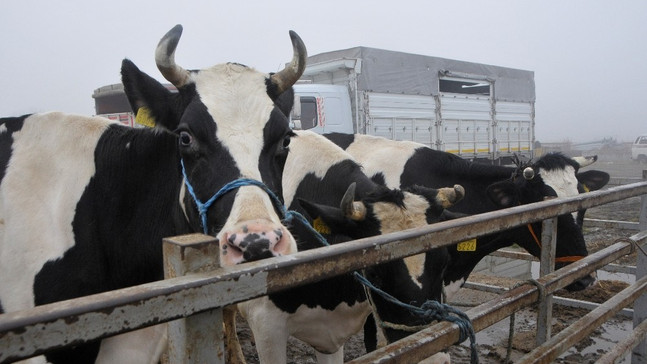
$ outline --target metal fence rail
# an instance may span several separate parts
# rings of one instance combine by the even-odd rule
[[[214,309],[219,310],[228,305],[384,262],[420,253],[431,249],[452,244],[489,233],[538,221],[579,210],[647,193],[647,181],[565,198],[561,198],[463,218],[390,234],[368,238],[228,268],[219,268],[209,272],[191,273],[184,276],[66,301],[36,307],[32,309],[0,315],[0,359],[2,363],[34,356],[49,350],[72,345],[170,321]],[[544,283],[551,289],[570,283],[576,279],[578,273],[591,271],[598,267],[597,254],[561,269],[559,278],[551,272]],[[522,294],[515,301],[503,300],[495,310],[500,320],[501,314],[518,308],[522,301],[526,303],[536,300],[536,288],[521,287],[506,294]],[[478,318],[483,310],[480,306],[471,311],[477,330],[491,325],[496,318]],[[442,339],[449,347],[458,337],[458,331]],[[610,255],[616,258],[624,253],[618,251]],[[606,258],[600,258],[599,262],[610,263]]]
[[[449,323],[439,323],[366,355],[349,362],[353,364],[368,363],[399,363],[419,361],[457,342],[459,337],[459,330],[457,326]],[[536,302],[540,299],[538,288],[530,283],[510,290],[489,301],[466,312],[472,321],[475,331],[480,331],[505,318],[520,309]],[[590,273],[600,267],[632,251],[631,243],[618,243],[563,268],[538,279],[537,282],[543,286],[546,293],[551,293],[573,282],[580,277]]]

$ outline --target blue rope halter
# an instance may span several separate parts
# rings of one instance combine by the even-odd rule
[[[187,176],[183,160],[181,160],[182,173],[184,177],[187,189],[196,204],[201,220],[204,234],[208,235],[207,216],[208,208],[217,200],[228,192],[243,186],[256,186],[262,189],[267,193],[276,209],[280,212],[283,217],[283,221],[288,222],[296,218],[306,226],[310,226],[308,220],[296,211],[286,209],[279,199],[266,185],[259,181],[248,178],[240,178],[232,181],[226,184],[210,198],[204,203],[198,198]],[[328,245],[324,237],[312,229],[318,239],[324,243],[324,245]]]
[[[386,292],[376,287],[367,279],[356,271],[352,273],[355,279],[365,286],[382,297],[387,301],[409,310],[413,314],[424,319],[428,322],[433,321],[448,321],[456,324],[460,329],[459,343],[469,338],[471,351],[471,363],[478,363],[474,330],[471,321],[467,315],[461,311],[446,304],[440,303],[434,300],[428,300],[420,307],[404,303]],[[232,190],[245,186],[253,185],[263,189],[271,199],[273,204],[283,216],[283,221],[289,222],[295,218],[312,232],[321,244],[325,246],[330,245],[324,237],[312,227],[310,223],[303,215],[296,211],[287,209],[273,192],[266,185],[259,181],[247,178],[239,178],[226,184],[209,199],[204,203],[199,200],[187,176],[183,160],[180,160],[186,187],[196,204],[202,223],[204,234],[208,235],[207,216],[207,210],[216,200]]]

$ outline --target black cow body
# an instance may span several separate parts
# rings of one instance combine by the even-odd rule
[[[542,157],[530,166],[534,172],[534,178],[524,179],[522,168],[495,166],[472,163],[452,154],[434,150],[418,143],[400,142],[364,135],[328,134],[327,137],[350,153],[364,168],[367,175],[389,187],[419,185],[431,187],[452,184],[461,184],[466,190],[465,199],[449,210],[458,213],[453,215],[482,213],[513,206],[541,201],[547,196],[568,196],[577,194],[583,184],[590,190],[599,189],[607,183],[609,176],[605,172],[593,171],[578,173],[580,165],[572,159],[556,154]],[[478,238],[472,250],[459,250],[458,246],[449,247],[450,260],[443,277],[446,295],[450,296],[457,291],[480,260],[493,251],[517,243],[535,256],[540,256],[541,222],[525,227],[514,228]],[[570,214],[558,217],[557,246],[556,258],[579,257],[586,256],[587,252],[581,228]],[[581,283],[570,288],[580,289],[592,283],[594,279],[586,276]]]
[[[1,161],[0,202],[1,233],[0,252],[0,302],[6,313],[57,301],[163,279],[161,242],[163,237],[204,231],[219,238],[223,264],[235,264],[241,261],[296,252],[295,242],[263,189],[247,186],[225,195],[206,209],[205,219],[199,216],[194,198],[186,190],[190,184],[199,200],[205,201],[227,183],[242,177],[261,181],[275,192],[280,192],[282,170],[291,134],[285,115],[291,107],[289,101],[281,111],[282,97],[292,100],[291,86],[304,68],[305,48],[296,34],[291,33],[295,55],[288,69],[271,76],[237,64],[225,64],[198,71],[186,71],[174,63],[174,54],[182,29],[177,25],[161,40],[156,53],[156,61],[164,76],[179,89],[175,95],[125,59],[122,65],[122,78],[128,99],[136,113],[146,109],[158,123],[156,129],[131,129],[102,118],[53,113],[36,114],[0,120],[0,157]],[[88,363],[97,360],[116,363],[149,361],[156,362],[164,345],[165,328],[154,327],[47,354],[47,360],[56,363]],[[250,255],[234,236],[261,247],[259,256]],[[44,362],[41,356],[32,362]]]

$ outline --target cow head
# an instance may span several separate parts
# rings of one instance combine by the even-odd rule
[[[355,182],[349,186],[342,200],[339,207],[320,205],[299,198],[300,203],[311,217],[316,227],[335,236],[346,236],[351,239],[356,239],[399,231],[412,228],[424,226],[437,221],[445,209],[452,206],[464,197],[465,192],[462,186],[456,185],[452,188],[442,188],[438,189],[416,186],[402,190],[388,188],[380,185],[372,192],[359,201],[355,201]]]
[[[296,33],[290,32],[294,52],[291,63],[279,73],[267,74],[236,63],[227,63],[200,70],[187,70],[175,63],[175,51],[183,28],[178,24],[161,39],[155,53],[156,63],[163,76],[177,88],[178,93],[171,93],[161,84],[141,71],[130,60],[124,60],[122,66],[122,79],[128,100],[136,113],[145,112],[153,118],[160,133],[169,132],[174,134],[178,157],[177,167],[185,169],[185,181],[180,182],[180,206],[192,230],[212,234],[220,240],[221,264],[226,265],[291,253],[297,249],[294,239],[281,222],[275,205],[264,189],[257,186],[242,185],[226,193],[206,209],[207,222],[205,228],[197,209],[197,203],[186,190],[190,188],[199,201],[206,202],[227,183],[242,178],[260,181],[277,194],[281,196],[281,175],[292,133],[288,125],[287,115],[292,106],[292,86],[301,75],[305,67],[306,48]]]
[[[542,201],[547,197],[564,197],[577,195],[586,187],[587,191],[600,189],[609,181],[609,174],[599,171],[589,171],[579,174],[579,169],[585,161],[591,161],[591,159],[572,159],[558,153],[552,153],[541,158],[532,164],[520,165],[516,172],[509,181],[498,182],[488,187],[487,193],[493,201],[503,208]],[[581,227],[572,214],[558,216],[556,255],[556,268],[577,260],[588,254]],[[539,257],[541,248],[541,223],[528,224],[526,239],[517,242],[533,255]],[[585,277],[566,288],[572,290],[584,289],[596,280],[592,277]]]

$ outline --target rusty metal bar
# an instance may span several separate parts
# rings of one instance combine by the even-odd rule
[[[384,363],[399,363],[418,362],[456,343],[459,338],[459,328],[455,325],[445,322],[434,325],[347,363],[349,364]],[[537,287],[527,284],[508,291],[488,302],[480,305],[466,312],[471,319],[475,331],[480,331],[504,319],[514,312],[537,302],[539,295]],[[544,288],[547,293],[552,293],[568,285],[583,276],[631,252],[632,248],[631,244],[626,242],[620,242],[590,255],[583,259],[564,267],[537,280]]]
[[[225,364],[224,351],[223,308],[209,310],[181,319],[168,322],[168,342],[167,351],[169,363],[181,363],[192,364],[202,363]],[[192,273],[216,269],[219,265],[219,243],[214,237],[202,234],[191,234],[163,239],[164,279],[179,277]]]
[[[553,297],[555,304],[568,307],[581,308],[590,311],[600,306],[602,304],[588,301],[584,301],[575,299],[566,298],[558,296]],[[633,318],[634,311],[630,308],[624,308],[617,313],[617,315],[626,319],[630,319]]]
[[[623,265],[617,264],[610,264],[605,267],[602,270],[613,273],[619,273],[631,275],[635,275],[636,273],[636,266]]]
[[[542,227],[542,242],[540,260],[540,277],[554,272],[556,246],[557,226],[557,218],[543,220]],[[552,328],[552,318],[553,298],[552,294],[548,293],[544,297],[540,297],[538,305],[536,337],[536,345],[540,345],[550,339]]]
[[[554,337],[532,351],[517,362],[518,364],[545,363],[550,363],[565,351],[583,338],[588,335],[610,318],[622,308],[632,303],[642,294],[647,290],[647,277],[643,277],[635,283],[620,292],[597,308],[592,311],[554,336]]]
[[[588,228],[589,227],[612,228],[617,229],[632,230],[636,231],[640,230],[640,226],[638,222],[625,221],[611,220],[598,219],[588,218],[584,218],[584,226]]]
[[[600,304],[591,302],[567,298],[553,295],[553,303],[559,305],[569,307],[582,308],[590,311],[600,306]],[[509,290],[509,288],[466,281],[462,288],[471,289],[491,293],[500,294]],[[618,315],[627,318],[633,318],[633,309],[625,308],[618,313]],[[449,302],[447,304],[466,307],[465,304],[458,302]]]
[[[623,360],[626,355],[636,346],[647,337],[647,319],[635,327],[632,333],[621,341],[613,348],[596,361],[596,364],[607,364],[618,363]]]
[[[492,232],[526,224],[559,215],[647,193],[647,181],[565,198],[560,198],[430,225],[425,227],[388,234],[298,253],[293,255],[244,264],[231,268],[220,268],[210,272],[190,274],[189,275],[41,306],[26,310],[0,315],[0,362],[25,358],[43,353],[49,349],[59,348],[185,317],[210,309],[221,307],[355,270],[416,254],[435,248],[452,244]]]
[[[502,249],[496,251],[489,254],[489,256],[493,256],[506,258],[522,260],[531,261],[538,261],[538,259],[532,255],[526,252],[506,250],[507,249]]]

